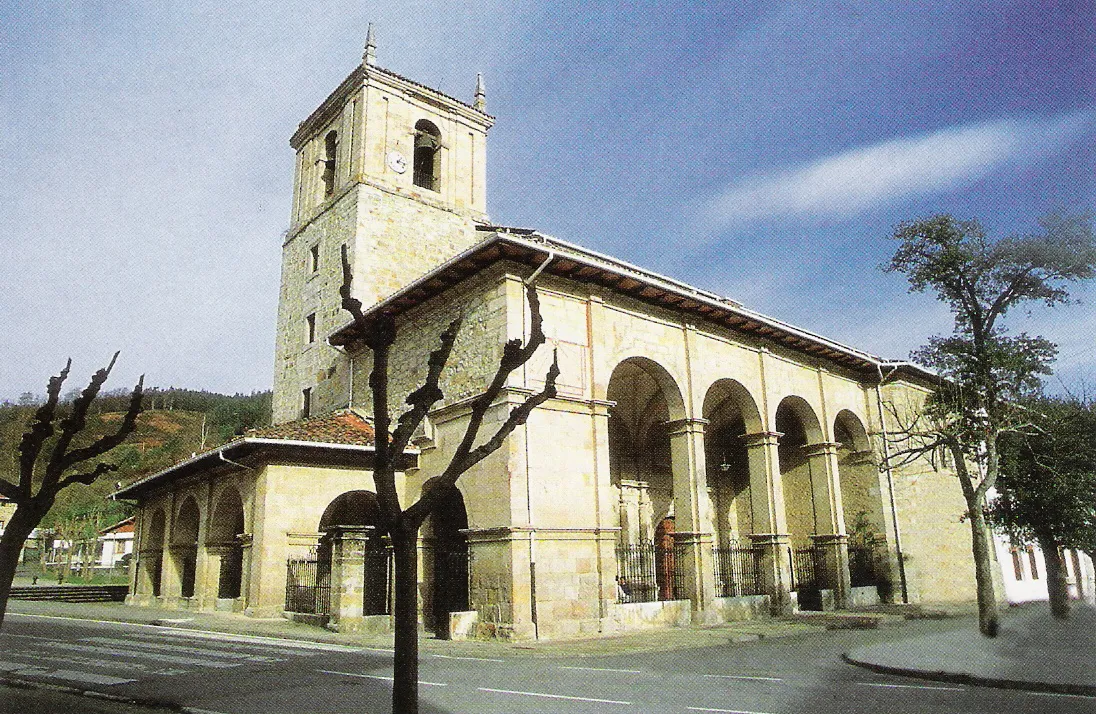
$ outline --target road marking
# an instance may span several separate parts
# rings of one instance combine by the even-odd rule
[[[206,648],[200,649],[173,644],[169,644],[102,637],[89,637],[80,641],[97,644],[114,645],[132,649],[137,648],[173,652],[181,652],[231,659],[244,660],[254,662],[285,662],[285,658],[279,658],[235,652],[222,651]]]
[[[687,710],[691,711],[706,712],[712,712],[724,714],[770,714],[766,712],[759,712],[744,710],[731,710],[712,708],[687,707]]]
[[[241,666],[239,662],[227,662],[205,658],[163,654],[92,645],[83,645],[61,642],[53,642],[43,645],[46,647],[71,651],[93,653],[133,659],[140,659],[214,668],[228,668]]]
[[[1029,692],[1027,693],[1033,696],[1065,697],[1092,699],[1094,695],[1086,694],[1077,694],[1053,692]]]
[[[643,674],[644,671],[623,669],[598,668],[588,667],[566,666],[562,666],[558,669],[567,670],[589,671],[600,672],[619,673],[638,674]]]
[[[896,684],[857,682],[855,683],[861,686],[865,686],[885,688],[901,688],[927,690],[956,691],[966,691],[965,687],[955,687],[922,685]]]
[[[590,698],[543,693],[508,690],[485,688],[479,687],[479,691],[494,693],[518,695],[554,699],[600,703],[623,705],[631,705],[633,702],[594,698]]]
[[[484,658],[465,656],[458,656],[433,654],[429,656],[433,658],[456,660],[462,660],[477,661],[490,662],[503,663],[507,660],[499,659]]]
[[[42,677],[80,682],[86,684],[113,685],[131,683],[137,680],[74,670],[60,669],[50,669],[21,663],[0,661],[0,671],[13,673],[17,675]]]
[[[389,676],[371,675],[336,671],[322,670],[315,670],[318,672],[327,674],[369,679],[386,681],[390,682],[394,681],[394,677]],[[448,683],[438,683],[419,680],[417,684],[425,686],[448,686]]]
[[[251,635],[245,635],[223,632],[208,632],[184,628],[169,627],[158,625],[58,616],[8,612],[6,618],[24,618],[54,620],[81,623],[88,623],[147,630],[165,635],[224,641],[277,646],[294,649],[356,653],[366,651],[393,653],[394,649],[362,647],[292,640],[282,638]]]
[[[738,680],[759,681],[782,682],[785,681],[781,678],[758,676],[732,675],[721,675],[705,674],[704,677],[711,678],[716,678]]]

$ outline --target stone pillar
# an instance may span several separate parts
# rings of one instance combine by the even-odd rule
[[[703,532],[704,524],[709,523],[703,431],[708,421],[703,419],[682,419],[667,424],[670,439],[673,481],[676,558],[684,560],[674,565],[683,574],[685,594],[692,602],[694,613],[702,613],[709,610],[714,600],[714,571],[712,559],[712,534]]]
[[[195,595],[200,609],[216,609],[219,592],[220,578],[222,562],[232,549],[232,543],[207,543],[204,548],[199,549],[195,587]]]
[[[172,607],[177,606],[181,595],[181,578],[182,560],[185,551],[190,549],[186,546],[172,545],[164,548],[161,565],[161,572],[160,595],[165,605]]]
[[[778,432],[761,432],[741,436],[746,446],[749,466],[752,524],[750,538],[754,546],[762,550],[762,578],[765,590],[770,597],[773,615],[786,615],[792,613],[791,590],[791,564],[788,550],[790,544],[777,449],[778,441],[782,434]]]
[[[843,534],[816,534],[810,536],[812,546],[823,553],[822,563],[825,570],[822,579],[834,594],[834,605],[839,609],[847,606],[850,592],[850,578],[848,554],[848,537]]]
[[[591,426],[594,449],[595,507],[595,540],[598,581],[598,617],[603,630],[608,619],[610,607],[617,601],[617,582],[616,545],[620,532],[620,501],[611,497],[613,492],[610,468],[609,445],[609,401],[591,401]]]
[[[250,592],[251,572],[254,557],[253,546],[254,538],[252,533],[245,533],[237,535],[242,552],[240,600],[240,609],[242,610],[248,606],[248,597]]]
[[[815,534],[811,536],[812,544],[824,552],[826,585],[834,590],[835,604],[838,608],[845,607],[848,601],[850,582],[848,555],[848,540],[845,528],[837,455],[838,443],[823,442],[803,446],[809,464],[814,508]]]
[[[327,625],[329,629],[340,632],[351,632],[362,631],[364,624],[365,558],[366,549],[374,530],[373,526],[336,526],[328,529],[326,537],[331,540],[332,555],[331,568],[330,619]]]

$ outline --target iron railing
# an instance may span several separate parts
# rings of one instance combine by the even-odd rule
[[[734,542],[725,547],[713,547],[712,551],[715,574],[715,597],[733,597],[764,594],[764,586],[762,576],[762,549],[749,544]]]
[[[791,562],[792,590],[798,591],[809,590],[820,590],[829,586],[830,581],[825,559],[825,551],[821,548],[814,546],[809,546],[798,548],[788,548]]]
[[[317,548],[313,547],[307,555],[301,558],[290,558],[287,562],[287,577],[285,601],[285,611],[290,612],[320,615],[330,615],[331,565],[329,560],[319,558]]]
[[[369,538],[364,557],[364,590],[363,615],[385,615],[392,614],[394,571],[393,547],[388,536]]]
[[[618,598],[623,603],[649,602],[682,599],[686,594],[684,568],[687,555],[687,546],[676,543],[667,547],[648,542],[618,546],[616,550],[617,568]]]

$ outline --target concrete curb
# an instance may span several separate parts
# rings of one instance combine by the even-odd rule
[[[847,663],[879,673],[902,676],[932,681],[1026,691],[1096,697],[1096,685],[1088,685],[1062,682],[1028,681],[993,677],[961,672],[952,672],[940,670],[935,671],[884,665],[855,658],[851,653],[844,653],[841,658]]]

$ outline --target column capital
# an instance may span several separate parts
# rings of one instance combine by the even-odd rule
[[[816,442],[818,443],[807,444],[801,447],[802,451],[808,456],[828,455],[835,454],[840,446],[839,442]]]
[[[356,526],[336,525],[325,529],[325,535],[333,540],[367,540],[372,537],[376,529],[374,526]]]
[[[666,422],[667,430],[671,436],[679,435],[689,433],[702,433],[707,425],[710,424],[710,420],[699,418],[686,418],[671,420]]]
[[[772,533],[762,533],[758,534],[749,534],[749,538],[754,545],[759,546],[767,545],[786,546],[790,544],[790,534]]]
[[[815,545],[848,544],[848,536],[845,534],[813,534],[808,537]]]
[[[779,439],[785,434],[775,431],[766,431],[747,434],[743,434],[738,436],[743,442],[747,448],[751,448],[765,446],[777,446]]]

